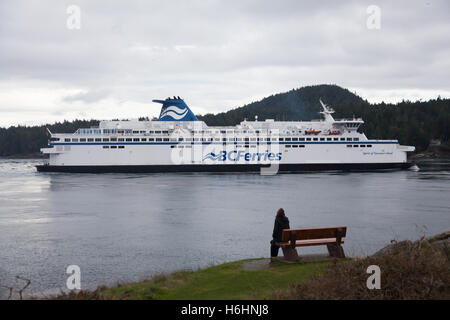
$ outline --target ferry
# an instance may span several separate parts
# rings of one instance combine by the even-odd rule
[[[48,132],[50,137],[48,147],[41,149],[41,153],[49,156],[47,162],[36,166],[39,172],[108,173],[116,172],[135,173],[174,172],[257,172],[269,174],[323,170],[380,170],[407,169],[413,165],[407,159],[407,153],[415,150],[415,146],[404,146],[399,144],[398,140],[379,140],[369,139],[357,129],[365,122],[360,118],[344,119],[333,119],[334,110],[321,101],[323,119],[310,121],[276,121],[269,119],[259,122],[256,116],[253,122],[245,119],[236,126],[208,126],[205,122],[200,121],[180,97],[152,101],[163,105],[158,120],[108,120],[100,121],[98,127],[82,128],[71,134]]]

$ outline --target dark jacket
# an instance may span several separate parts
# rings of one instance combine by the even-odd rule
[[[282,241],[282,230],[284,229],[288,229],[290,228],[289,223],[289,219],[285,216],[277,216],[275,220],[273,232],[272,236],[275,242],[279,242]]]

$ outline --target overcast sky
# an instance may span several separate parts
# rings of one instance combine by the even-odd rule
[[[113,1],[0,0],[0,126],[38,124],[76,118],[97,119],[127,118],[158,115],[160,105],[152,103],[151,99],[182,96],[197,114],[224,111],[281,92],[307,85],[329,83],[347,88],[372,102],[427,99],[438,97],[450,97],[450,1],[282,1],[247,0]],[[75,4],[80,10],[80,29],[76,28],[76,14],[67,8]],[[376,11],[368,10],[369,5],[376,5],[380,10],[378,30]]]

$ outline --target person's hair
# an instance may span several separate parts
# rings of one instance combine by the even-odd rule
[[[278,209],[276,216],[277,217],[281,216],[285,216],[285,213],[283,208],[279,208],[281,209]]]

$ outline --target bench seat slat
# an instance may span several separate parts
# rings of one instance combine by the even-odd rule
[[[318,239],[302,240],[297,240],[296,243],[296,247],[306,246],[323,245],[330,244],[334,244],[338,241],[337,240],[336,238],[326,238],[322,239]],[[278,243],[280,247],[286,247],[290,246],[290,241],[286,241],[288,242],[282,242]],[[343,239],[342,241],[341,239],[341,243],[344,243]]]

